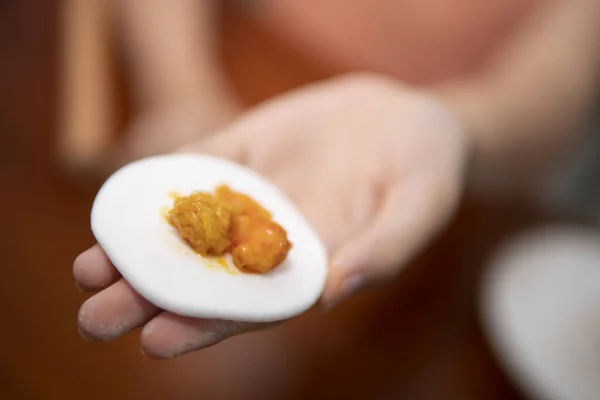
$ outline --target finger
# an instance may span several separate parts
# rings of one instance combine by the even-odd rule
[[[459,194],[428,181],[415,179],[391,189],[387,195],[381,208],[372,224],[354,239],[344,245],[338,253],[334,255],[327,282],[322,299],[322,304],[327,308],[331,308],[364,288],[384,284],[395,278],[405,265],[440,231],[454,211]]]
[[[120,275],[100,246],[97,244],[79,255],[74,262],[73,269],[73,273],[76,286],[82,291],[97,291],[107,287],[117,281],[120,277]]]
[[[170,358],[194,351],[212,346],[232,336],[253,330],[266,328],[275,325],[275,323],[263,324],[211,319],[201,319],[184,317],[167,312],[163,312],[147,324],[141,332],[141,349],[144,354],[154,358]]]
[[[80,309],[78,317],[78,327],[83,337],[92,340],[101,340],[105,341],[112,340],[144,324],[160,312],[158,308],[137,294],[125,280],[121,280],[87,300]]]

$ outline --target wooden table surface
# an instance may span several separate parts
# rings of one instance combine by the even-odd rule
[[[113,343],[92,343],[82,340],[76,330],[76,312],[85,296],[75,290],[71,273],[72,262],[78,253],[94,242],[89,227],[89,212],[97,184],[84,188],[69,181],[56,166],[53,149],[57,120],[57,82],[58,12],[53,2],[0,1],[0,184],[0,249],[3,254],[0,287],[0,399],[191,399],[250,398],[254,396],[226,395],[215,383],[218,379],[206,359],[231,358],[232,351],[263,337],[286,340],[280,351],[290,351],[290,371],[272,371],[296,376],[283,376],[277,381],[296,383],[283,389],[287,398],[364,398],[521,400],[495,364],[477,322],[476,293],[478,274],[490,248],[510,232],[537,221],[533,214],[515,206],[465,205],[458,219],[431,252],[423,256],[394,287],[358,297],[330,315],[309,314],[270,333],[256,335],[177,360],[158,362],[146,359],[139,353],[135,333]],[[275,39],[234,15],[225,17],[224,57],[240,92],[250,104],[300,84],[328,76],[309,65]],[[212,384],[206,383],[209,376],[215,379]],[[301,357],[302,365],[293,364]]]

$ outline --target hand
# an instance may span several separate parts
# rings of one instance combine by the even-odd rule
[[[235,160],[257,170],[285,191],[311,222],[324,241],[332,257],[328,279],[321,301],[325,307],[332,307],[360,290],[387,283],[398,275],[409,260],[443,229],[453,214],[462,193],[464,176],[469,155],[469,143],[461,124],[443,104],[424,94],[380,77],[361,75],[332,80],[282,96],[243,116],[231,126],[182,150],[209,153]],[[74,265],[75,279],[82,289],[100,292],[88,300],[80,309],[79,328],[85,336],[108,341],[142,325],[141,346],[146,353],[155,357],[171,357],[212,345],[230,336],[265,326],[238,322],[185,318],[160,310],[137,294],[119,275],[100,248],[96,246],[79,256]]]

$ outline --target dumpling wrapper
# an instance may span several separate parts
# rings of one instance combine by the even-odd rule
[[[286,319],[305,312],[315,304],[323,290],[327,272],[328,256],[325,246],[304,217],[280,190],[253,171],[224,159],[195,154],[174,154],[150,157],[128,164],[113,174],[103,185],[96,196],[91,213],[91,225],[94,236],[120,273],[140,295],[160,308],[184,316],[258,322],[268,322]],[[227,184],[234,190],[251,196],[273,215],[273,219],[285,228],[293,245],[285,262],[267,274],[229,273],[212,259],[199,256],[180,237],[176,229],[167,222],[164,213],[173,206],[173,193],[188,195],[197,191],[212,191],[220,184]],[[237,271],[229,256],[226,256],[230,271]]]

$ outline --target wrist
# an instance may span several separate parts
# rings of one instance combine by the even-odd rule
[[[481,83],[475,84],[464,84],[454,87],[439,88],[433,91],[433,96],[438,98],[456,117],[462,125],[468,145],[468,157],[466,175],[466,184],[467,190],[475,194],[496,197],[515,190],[514,185],[518,182],[518,177],[511,173],[506,164],[510,157],[505,157],[506,150],[502,132],[507,128],[502,125],[503,120],[500,116],[497,98],[491,88]]]

